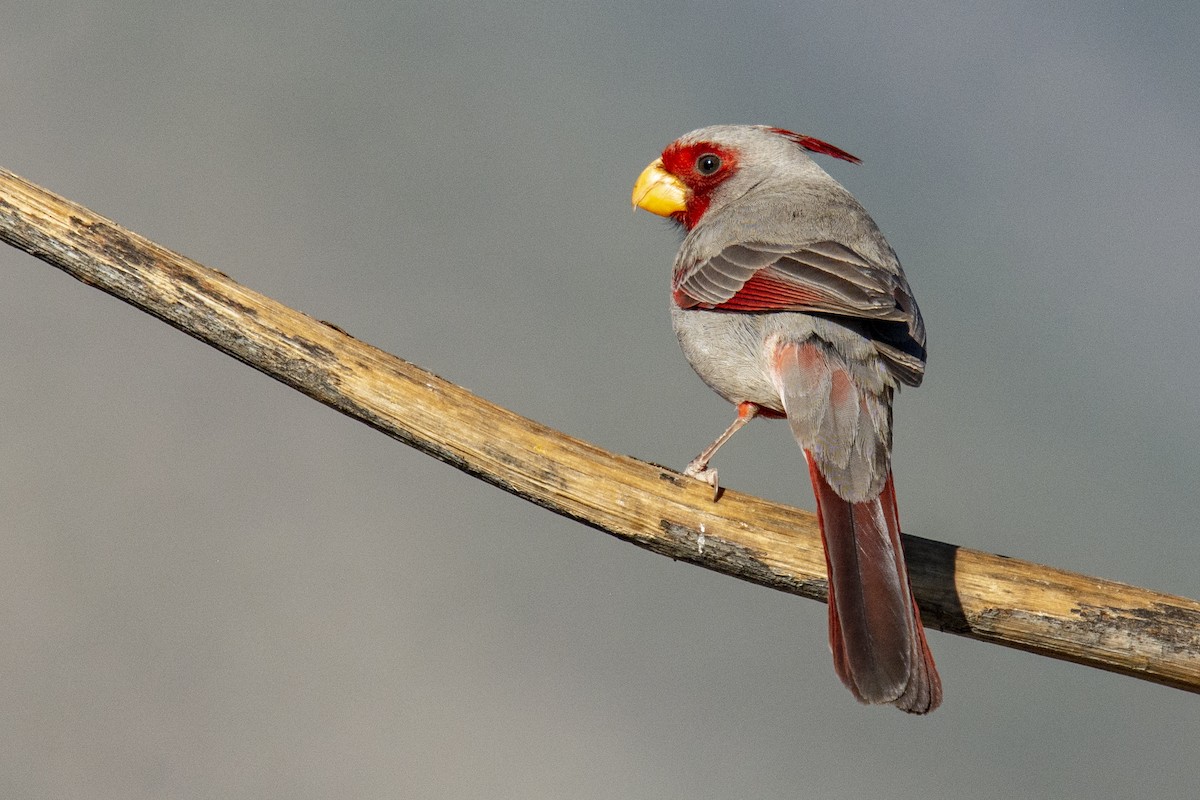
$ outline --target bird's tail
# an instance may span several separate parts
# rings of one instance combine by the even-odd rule
[[[818,517],[826,556],[829,582],[829,636],[837,675],[863,704],[892,704],[909,713],[922,714],[934,710],[941,702],[942,688],[912,594],[903,555],[893,483],[890,473],[880,494],[872,500],[852,503],[839,496],[825,479],[811,455],[806,451],[817,504]]]

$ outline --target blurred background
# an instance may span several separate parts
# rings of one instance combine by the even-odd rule
[[[756,121],[826,138],[865,162],[822,164],[867,206],[902,259],[931,332],[927,382],[898,398],[895,469],[905,531],[1192,597],[1200,596],[1196,501],[1200,470],[1200,352],[1196,232],[1200,193],[1200,6],[1195,3],[739,3],[107,3],[50,1],[10,7],[0,39],[0,163],[165,245],[530,417],[613,450],[680,468],[729,423],[732,411],[689,371],[669,330],[667,281],[679,236],[664,221],[628,207],[633,178],[675,136],[708,123]],[[1,248],[0,269],[0,795],[8,797],[851,798],[1194,797],[1200,708],[1193,694],[932,632],[947,701],[928,719],[857,705],[832,673],[823,606],[661,558],[524,503],[353,422],[20,252]],[[806,470],[784,424],[758,422],[720,454],[723,484],[811,508]]]

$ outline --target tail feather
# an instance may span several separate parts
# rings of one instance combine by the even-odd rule
[[[830,642],[838,675],[855,696],[864,703],[890,703],[912,713],[928,713],[941,702],[941,687],[910,588],[901,545],[897,509],[890,469],[892,388],[880,377],[877,362],[847,356],[841,348],[815,337],[803,341],[781,340],[774,344],[772,374],[793,434],[806,453],[815,492],[829,578]],[[860,343],[852,338],[841,340],[847,353]]]
[[[861,703],[892,704],[910,713],[924,714],[935,709],[941,702],[941,685],[910,588],[901,545],[893,484],[890,474],[881,493],[874,499],[853,503],[844,500],[830,486],[807,450],[829,576],[829,635],[837,675]]]

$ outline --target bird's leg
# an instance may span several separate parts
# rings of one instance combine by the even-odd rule
[[[719,494],[718,475],[717,470],[708,468],[709,463],[719,449],[741,428],[757,416],[760,410],[758,405],[750,402],[742,402],[737,405],[737,417],[729,427],[710,445],[687,465],[684,474],[707,483],[714,488],[714,502]]]

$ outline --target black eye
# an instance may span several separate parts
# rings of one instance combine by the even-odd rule
[[[698,173],[703,176],[711,176],[721,168],[722,163],[720,158],[716,155],[711,153],[706,153],[697,158],[695,168]]]

